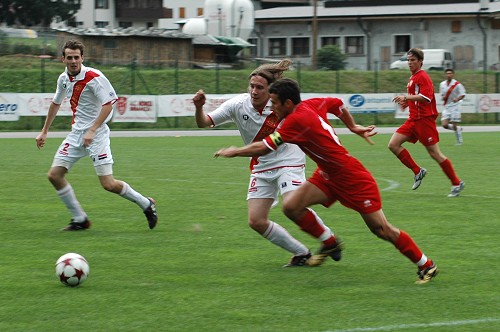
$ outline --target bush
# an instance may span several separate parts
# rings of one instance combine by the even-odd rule
[[[347,56],[341,52],[340,48],[336,45],[328,45],[320,49],[319,49],[317,54],[318,66],[319,69],[336,70],[341,70],[345,69]]]

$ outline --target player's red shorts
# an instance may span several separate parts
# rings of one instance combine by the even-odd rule
[[[322,205],[328,207],[337,201],[345,206],[363,214],[367,214],[375,212],[382,208],[381,198],[379,190],[375,180],[371,174],[358,160],[353,157],[351,162],[345,165],[340,172],[330,174],[325,172],[318,168],[308,180],[308,181],[316,186],[328,196],[329,201]]]
[[[425,117],[421,119],[415,120],[410,119],[406,121],[403,125],[396,130],[397,133],[410,137],[408,141],[414,144],[419,141],[425,146],[430,146],[435,144],[439,142],[439,136],[436,125],[435,121],[437,116],[431,116],[429,117]]]

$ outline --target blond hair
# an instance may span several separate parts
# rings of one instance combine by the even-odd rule
[[[293,62],[289,59],[284,59],[276,63],[264,64],[255,69],[249,76],[249,79],[254,76],[260,76],[266,79],[269,85],[270,84],[283,77],[283,72],[289,70],[289,69]]]

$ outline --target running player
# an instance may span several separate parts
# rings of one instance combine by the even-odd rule
[[[248,223],[250,227],[272,243],[290,252],[294,255],[285,267],[307,265],[311,254],[307,247],[289,234],[281,225],[269,219],[269,211],[278,201],[278,193],[282,196],[283,204],[288,200],[289,194],[305,181],[305,155],[296,145],[285,144],[276,151],[266,156],[251,158],[250,167],[251,172],[247,195],[248,215]],[[286,59],[274,64],[264,64],[253,71],[249,76],[249,82],[248,93],[241,94],[223,103],[219,108],[207,114],[203,109],[206,98],[205,93],[201,90],[194,96],[193,101],[196,107],[195,117],[198,127],[214,127],[229,122],[235,123],[245,144],[261,140],[273,132],[279,123],[279,118],[271,109],[270,98],[268,90],[270,84],[282,77],[282,73],[290,68],[292,62]],[[333,234],[319,219],[312,227],[303,230],[329,246],[335,244]]]
[[[456,174],[451,162],[441,151],[439,147],[439,136],[435,122],[438,115],[434,91],[433,82],[427,73],[421,68],[424,60],[424,54],[422,50],[417,48],[411,48],[407,54],[409,68],[412,74],[407,85],[407,95],[398,95],[392,100],[404,108],[409,107],[409,118],[403,125],[398,128],[391,138],[388,147],[393,154],[408,168],[412,170],[414,174],[414,183],[411,189],[415,190],[420,186],[427,172],[425,168],[420,167],[413,159],[408,150],[401,145],[406,142],[415,143],[418,141],[424,146],[431,157],[438,163],[442,170],[449,179],[451,183],[451,190],[448,197],[455,197],[459,196],[465,185]]]
[[[49,107],[48,114],[41,132],[36,138],[36,145],[40,150],[45,144],[49,129],[57,114],[64,99],[69,98],[73,114],[72,129],[58,149],[54,157],[52,165],[48,173],[48,179],[56,190],[58,195],[72,215],[71,223],[62,230],[70,231],[86,230],[91,226],[91,222],[77,199],[72,186],[64,177],[74,164],[84,156],[90,156],[101,185],[104,189],[119,195],[137,204],[144,211],[150,230],[156,226],[158,218],[154,199],[146,197],[137,192],[128,183],[113,178],[113,159],[110,147],[110,130],[106,123],[111,119],[113,105],[118,98],[108,79],[98,70],[83,65],[84,55],[84,45],[78,41],[70,40],[63,45],[62,60],[67,69],[58,77],[56,93]]]
[[[380,193],[375,180],[367,169],[343,147],[338,136],[327,120],[327,113],[331,113],[338,117],[351,131],[370,141],[370,136],[375,135],[374,126],[365,127],[357,125],[341,99],[335,98],[317,98],[301,101],[299,85],[294,81],[286,78],[277,81],[270,86],[270,92],[273,109],[282,121],[276,132],[258,141],[240,148],[232,147],[219,150],[215,153],[216,157],[256,156],[265,155],[287,143],[297,144],[318,166],[314,173],[304,184],[291,194],[290,198],[283,204],[284,213],[302,229],[320,218],[308,208],[316,203],[328,207],[337,201],[359,213],[370,230],[378,237],[392,243],[404,255],[418,266],[418,284],[426,283],[436,276],[438,271],[436,264],[421,251],[410,235],[390,224],[383,213]],[[310,265],[320,264],[329,256],[335,259],[339,248],[326,249],[323,245],[310,260]]]
[[[464,86],[454,78],[454,69],[446,69],[445,71],[446,79],[440,83],[440,92],[443,102],[444,109],[441,116],[441,123],[443,128],[454,131],[456,138],[456,145],[463,145],[462,129],[459,125],[461,121],[461,102],[466,94]]]

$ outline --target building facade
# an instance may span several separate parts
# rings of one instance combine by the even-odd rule
[[[388,69],[391,62],[398,60],[410,47],[431,48],[442,48],[450,50],[454,56],[457,69],[483,69],[486,63],[486,68],[496,68],[500,62],[500,2],[474,2],[415,5],[361,6],[356,4],[349,6],[347,0],[341,7],[326,7],[319,0],[316,9],[312,6],[302,7],[283,7],[257,10],[255,16],[255,31],[249,42],[257,45],[252,56],[267,58],[278,58],[289,57],[306,65],[311,65],[314,51],[313,41],[316,40],[316,50],[331,44],[337,45],[348,56],[347,69],[371,70],[376,69]]]

